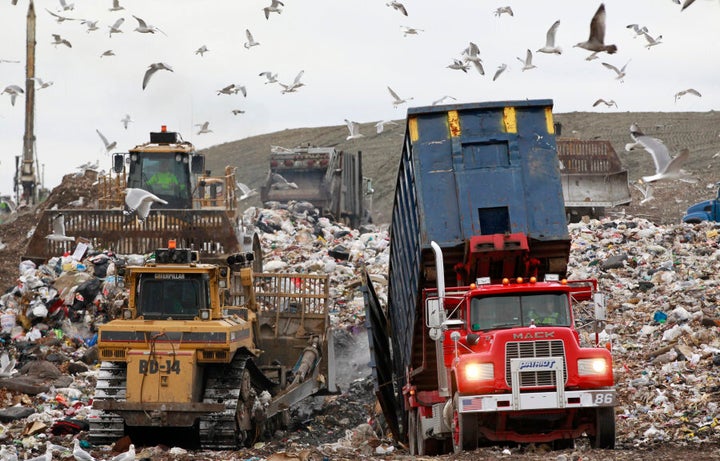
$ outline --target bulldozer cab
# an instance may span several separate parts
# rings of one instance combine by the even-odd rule
[[[140,275],[137,285],[137,314],[148,320],[172,319],[177,320],[191,320],[198,316],[201,309],[206,309],[210,306],[208,283],[209,278],[207,274],[174,273],[149,273]]]
[[[131,152],[129,159],[129,169],[127,181],[128,187],[144,189],[167,201],[167,205],[157,204],[155,208],[178,209],[185,209],[192,208],[193,177],[190,173],[189,162],[189,157],[188,153],[166,152]]]

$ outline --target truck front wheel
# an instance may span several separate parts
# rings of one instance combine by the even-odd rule
[[[478,419],[476,414],[472,413],[459,413],[459,395],[456,391],[453,398],[453,410],[452,433],[453,449],[454,453],[460,453],[464,451],[474,451],[478,446]]]
[[[600,407],[596,409],[595,428],[595,435],[589,437],[592,448],[605,449],[614,449],[615,445],[615,412],[613,407]]]

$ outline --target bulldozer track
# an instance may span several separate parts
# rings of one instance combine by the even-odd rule
[[[127,365],[125,363],[113,362],[102,362],[100,368],[95,389],[94,400],[113,400],[124,401],[126,393]],[[123,418],[116,414],[103,411],[99,411],[96,415],[88,419],[89,429],[89,437],[94,445],[111,443],[124,436],[124,422]]]

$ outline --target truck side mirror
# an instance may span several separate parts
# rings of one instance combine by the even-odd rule
[[[191,157],[191,172],[194,174],[203,174],[205,171],[205,159],[203,154],[196,154]]]
[[[445,314],[444,310],[440,304],[439,299],[435,298],[436,299],[426,299],[426,324],[428,328],[440,328],[445,320]]]
[[[118,174],[122,173],[124,166],[124,158],[125,158],[124,154],[120,153],[117,153],[113,155],[113,169],[112,167],[114,173]]]

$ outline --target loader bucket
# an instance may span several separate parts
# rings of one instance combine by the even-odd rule
[[[85,242],[95,250],[110,250],[118,254],[147,254],[158,248],[166,247],[169,240],[175,239],[179,248],[192,248],[200,252],[200,260],[205,262],[240,250],[240,243],[236,225],[224,210],[152,210],[144,222],[137,220],[134,216],[128,217],[120,209],[110,210],[91,210],[63,209],[44,211],[29,242],[23,259],[29,259],[37,263],[42,263],[55,256],[59,256],[66,252],[73,252],[79,242]],[[52,231],[52,219],[60,213],[64,215],[65,235],[75,237],[75,241],[58,241],[46,238]]]

